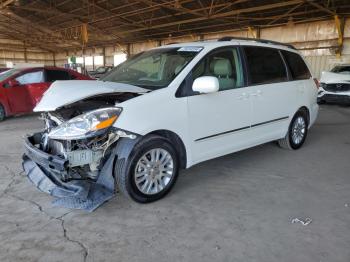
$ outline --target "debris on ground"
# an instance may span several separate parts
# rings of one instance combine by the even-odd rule
[[[303,219],[298,218],[294,218],[293,220],[292,218],[292,223],[299,223],[303,225],[304,226],[305,226],[309,225],[312,221],[312,220],[311,218],[307,218],[303,220]]]

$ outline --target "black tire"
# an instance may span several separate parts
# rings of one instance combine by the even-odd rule
[[[0,103],[0,121],[3,121],[5,119],[6,115],[6,113],[4,108]]]
[[[279,140],[278,141],[279,146],[282,148],[293,150],[297,150],[297,149],[301,148],[305,141],[308,133],[308,118],[307,113],[303,110],[299,110],[294,116],[289,126],[288,132],[284,138]],[[301,118],[302,118],[305,124],[305,131],[301,140],[297,144],[293,139],[293,128],[300,117]]]
[[[168,139],[155,135],[149,135],[144,138],[139,142],[135,146],[127,160],[125,166],[124,172],[118,172],[115,169],[115,175],[118,187],[123,194],[137,202],[142,203],[148,203],[156,201],[164,197],[171,190],[175,183],[178,176],[179,168],[179,161],[177,156],[176,151]],[[167,183],[165,187],[159,192],[154,194],[145,194],[140,190],[136,184],[135,179],[136,174],[135,173],[137,165],[140,159],[152,149],[162,149],[167,151],[170,155],[172,159],[173,175]]]

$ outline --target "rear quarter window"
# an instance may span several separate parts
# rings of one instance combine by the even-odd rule
[[[311,74],[307,66],[304,61],[299,54],[287,51],[282,51],[282,53],[285,59],[290,71],[292,79],[295,80],[302,80],[311,78]]]
[[[271,48],[260,47],[252,46],[246,46],[244,48],[249,74],[250,84],[254,85],[274,83],[282,82],[288,80],[286,68],[282,58],[279,52],[279,50]]]

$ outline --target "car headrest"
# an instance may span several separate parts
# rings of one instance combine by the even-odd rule
[[[213,71],[214,75],[218,76],[222,76],[229,77],[232,75],[232,67],[230,62],[229,59],[217,59],[212,62],[213,64]]]
[[[174,74],[177,75],[182,69],[184,65],[178,65],[175,69],[175,70]]]

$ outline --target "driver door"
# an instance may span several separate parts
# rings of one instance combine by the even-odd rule
[[[200,162],[236,151],[246,147],[249,143],[249,134],[252,117],[252,108],[247,91],[248,87],[244,87],[244,80],[241,60],[239,50],[235,47],[224,47],[216,50],[208,54],[192,71],[192,79],[202,76],[214,76],[218,78],[219,82],[219,91],[214,93],[202,94],[195,94],[188,97],[188,103],[190,135],[192,139],[193,157],[194,162]]]

